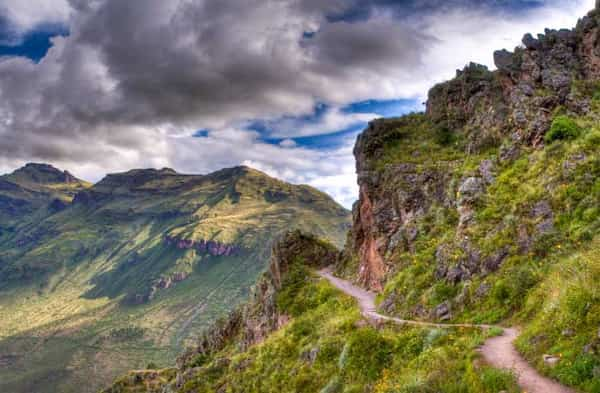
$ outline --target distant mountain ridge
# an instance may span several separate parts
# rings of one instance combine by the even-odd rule
[[[174,360],[184,344],[206,325],[229,310],[247,296],[249,287],[266,267],[272,240],[291,227],[318,233],[341,246],[350,222],[349,212],[323,193],[309,186],[289,184],[247,167],[226,168],[206,175],[179,174],[172,169],[138,169],[108,175],[93,185],[78,179],[69,173],[44,164],[29,164],[0,179],[0,212],[8,218],[0,222],[0,309],[11,310],[0,326],[0,359],[3,353],[16,354],[0,373],[0,391],[29,392],[65,392],[85,381],[88,391],[96,391],[104,381],[131,367],[142,367],[149,358],[164,364],[169,359]],[[37,362],[29,358],[26,345],[38,346]],[[105,363],[100,374],[94,364],[99,358]],[[117,360],[115,352],[128,359]],[[28,373],[20,372],[27,364]],[[162,355],[152,350],[158,346]]]
[[[48,207],[52,210],[61,209],[65,204],[70,202],[77,193],[91,186],[88,182],[78,179],[66,171],[61,171],[48,164],[27,163],[24,167],[20,168],[9,174],[0,176],[0,230],[8,228],[16,220],[22,220],[25,215],[32,214],[40,209]]]

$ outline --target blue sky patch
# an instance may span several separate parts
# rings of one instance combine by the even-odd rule
[[[201,138],[205,138],[208,137],[209,133],[209,130],[207,129],[201,129],[197,131],[193,134],[193,137]]]
[[[403,115],[415,111],[421,111],[425,108],[422,103],[415,99],[392,99],[390,100],[367,100],[354,103],[348,105],[342,109],[345,113],[376,113],[384,117],[391,117]]]
[[[15,41],[15,37],[8,30],[5,26],[0,27],[0,56],[17,56],[26,57],[38,63],[47,53],[52,46],[50,39],[56,36],[68,36],[68,29],[63,26],[52,25],[41,27],[26,34],[18,40]]]
[[[333,149],[346,144],[349,138],[354,139],[367,125],[367,121],[356,121],[342,129],[326,131],[321,134],[316,135],[292,137],[274,137],[278,132],[281,124],[289,125],[294,123],[297,127],[314,126],[317,130],[323,118],[329,111],[334,110],[331,106],[321,103],[316,105],[312,113],[298,117],[288,116],[272,120],[257,120],[249,122],[245,129],[254,131],[258,133],[262,142],[275,145],[279,145],[282,141],[289,139],[295,142],[296,146],[322,150]],[[391,100],[368,100],[352,103],[340,109],[342,114],[375,114],[379,117],[391,117],[400,116],[411,112],[423,110],[423,105],[416,99],[393,99]]]

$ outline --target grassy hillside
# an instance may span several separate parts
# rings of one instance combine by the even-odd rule
[[[293,186],[248,168],[240,167],[223,170],[206,176],[180,175],[171,170],[137,170],[108,176],[94,186],[85,185],[75,193],[66,192],[72,188],[43,183],[34,177],[25,179],[18,171],[9,177],[29,186],[28,190],[60,190],[65,205],[55,211],[42,203],[26,215],[27,219],[0,237],[0,309],[3,316],[0,327],[0,391],[23,392],[93,392],[126,369],[144,367],[150,362],[168,366],[197,333],[248,296],[248,289],[266,265],[272,240],[283,231],[294,227],[319,233],[340,244],[348,227],[349,214],[326,195],[307,186]]]
[[[410,173],[428,174],[430,190],[441,184],[442,194],[428,200],[430,204],[412,223],[416,234],[409,242],[405,238],[389,247],[385,257],[386,271],[383,290],[380,296],[380,308],[388,314],[411,319],[497,323],[522,326],[525,332],[519,340],[519,349],[545,373],[587,392],[600,392],[598,373],[600,366],[598,329],[600,325],[600,293],[597,287],[600,231],[600,124],[597,117],[600,102],[593,98],[594,110],[587,116],[564,116],[558,113],[553,124],[559,124],[566,119],[577,132],[566,137],[549,137],[542,149],[523,147],[506,157],[504,145],[491,146],[476,153],[466,154],[462,134],[446,134],[421,114],[385,121],[387,139],[375,167],[383,181],[382,195],[399,189],[410,190],[412,186],[403,184],[401,177],[391,180],[390,173],[400,165],[410,166]],[[340,273],[357,278],[356,258],[348,258]],[[561,358],[559,364],[551,367],[542,360],[545,353]]]
[[[257,293],[245,308],[241,320],[235,316],[213,328],[196,352],[185,356],[179,362],[179,369],[148,370],[131,373],[119,379],[106,393],[155,392],[165,391],[188,392],[264,393],[269,392],[309,393],[360,392],[458,392],[489,393],[518,391],[511,375],[485,366],[479,360],[475,350],[484,338],[480,330],[412,328],[373,322],[363,318],[355,301],[336,290],[325,280],[317,278],[312,269],[332,262],[321,256],[329,247],[318,239],[290,234],[282,243],[269,275],[263,278],[257,286]],[[265,339],[248,343],[247,332],[255,320],[266,321],[271,318],[284,322]],[[269,290],[272,280],[280,284]]]

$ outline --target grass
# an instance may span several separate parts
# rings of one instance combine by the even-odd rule
[[[489,368],[481,364],[475,350],[484,338],[483,333],[460,329],[446,330],[401,327],[391,324],[375,328],[364,321],[354,300],[335,289],[325,280],[318,279],[299,264],[286,278],[282,291],[277,296],[279,309],[292,317],[291,321],[264,341],[241,352],[234,342],[218,352],[203,358],[199,368],[194,369],[193,377],[182,386],[180,392],[212,392],[218,389],[224,392],[326,392],[428,392],[432,391],[449,392],[518,392],[512,374]],[[137,384],[133,383],[113,390],[118,393],[135,391]]]
[[[391,323],[373,324],[362,316],[355,299],[344,294],[312,272],[310,266],[318,266],[319,262],[310,260],[310,252],[286,259],[281,288],[274,292],[274,307],[278,315],[285,315],[288,322],[261,341],[249,347],[239,345],[237,332],[218,331],[213,339],[225,338],[224,343],[211,352],[203,352],[189,357],[180,373],[185,376],[178,392],[241,392],[250,393],[283,392],[371,392],[375,393],[412,392],[513,392],[518,391],[513,375],[483,365],[476,350],[488,335],[484,331],[458,328],[450,329],[425,328],[402,326]],[[129,393],[141,390],[145,381],[130,378],[118,381],[107,393]],[[272,306],[258,297],[246,306],[252,309]],[[302,249],[312,249],[307,242],[319,240],[306,238]],[[174,384],[174,377],[164,384]],[[252,316],[262,321],[261,314]]]
[[[252,170],[242,168],[222,171],[208,176],[190,176],[147,171],[111,176],[87,191],[92,196],[89,203],[78,203],[54,214],[28,217],[10,233],[0,236],[0,310],[4,316],[0,322],[0,353],[15,354],[9,366],[0,369],[0,391],[30,392],[34,383],[36,392],[69,392],[79,385],[79,392],[94,392],[128,369],[143,368],[151,361],[161,368],[172,364],[185,346],[193,341],[196,334],[227,313],[247,297],[249,288],[265,268],[272,240],[280,233],[294,227],[329,235],[331,240],[339,243],[344,238],[349,219],[349,213],[323,194],[309,187],[289,185]],[[200,254],[193,250],[179,250],[163,241],[166,234],[192,239],[217,240],[243,246],[243,254],[227,257],[214,257]],[[189,277],[169,288],[158,290],[151,302],[134,306],[124,300],[148,292],[154,281],[184,271]],[[18,240],[25,236],[34,240],[21,245]],[[272,193],[286,202],[274,201]]]
[[[570,118],[558,114],[543,149],[522,148],[515,160],[501,160],[496,147],[473,154],[466,154],[464,135],[433,127],[423,114],[386,122],[388,139],[372,165],[386,181],[379,184],[381,195],[395,195],[398,189],[412,189],[393,176],[395,165],[410,163],[415,174],[425,174],[444,181],[445,201],[428,200],[431,204],[417,221],[418,235],[410,248],[401,243],[386,255],[386,262],[391,267],[384,292],[377,300],[395,299],[388,311],[396,316],[411,319],[430,319],[434,308],[443,302],[451,302],[453,321],[517,324],[525,327],[519,348],[542,371],[566,384],[588,392],[598,392],[600,342],[595,337],[600,323],[597,319],[599,301],[596,282],[598,235],[600,228],[600,127],[595,116]],[[494,179],[474,206],[475,220],[459,233],[457,227],[456,203],[460,196],[457,192],[460,181],[471,176],[481,176],[478,169],[483,159],[493,162]],[[505,256],[497,271],[480,272],[454,284],[436,275],[436,253],[442,248],[449,268],[469,260],[462,239],[468,239],[469,248],[479,251],[481,265],[501,251]],[[563,355],[557,367],[548,368],[541,360],[544,353]],[[406,385],[417,391],[424,378],[417,373]],[[351,268],[345,275],[352,278]]]

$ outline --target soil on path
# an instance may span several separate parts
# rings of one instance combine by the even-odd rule
[[[391,321],[398,324],[415,326],[441,328],[466,327],[485,329],[496,327],[503,329],[503,334],[486,340],[480,351],[484,359],[491,365],[495,367],[510,370],[516,375],[520,387],[527,393],[574,393],[575,391],[541,375],[521,357],[514,347],[514,342],[518,335],[518,330],[514,328],[506,328],[494,325],[480,324],[445,324],[408,320],[391,317],[380,314],[376,311],[375,300],[375,293],[367,291],[333,275],[330,269],[324,269],[317,272],[319,276],[326,279],[337,288],[348,295],[354,297],[358,302],[363,315],[371,319]]]

